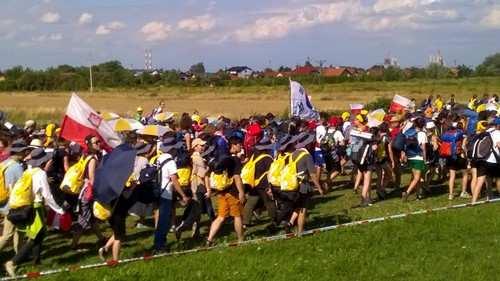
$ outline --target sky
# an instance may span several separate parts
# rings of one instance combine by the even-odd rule
[[[237,65],[247,65],[255,69],[276,68],[282,65],[294,66],[310,59],[313,65],[325,60],[325,65],[348,65],[367,67],[382,63],[385,57],[396,57],[402,66],[426,66],[430,56],[440,51],[447,65],[464,64],[472,66],[480,64],[486,56],[500,51],[500,0],[252,0],[88,0],[84,1],[70,0],[2,0],[0,11],[0,70],[19,65],[38,69],[62,64],[87,65],[117,59],[127,68],[143,68],[145,49],[152,49],[153,66],[157,68],[187,70],[192,63],[203,62],[209,71]]]

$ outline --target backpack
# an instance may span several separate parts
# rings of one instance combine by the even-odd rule
[[[397,149],[395,150],[401,151],[405,150],[405,145],[406,139],[405,135],[401,132],[399,132],[393,140],[392,143],[392,148]]]
[[[362,142],[361,146],[355,151],[351,151],[351,160],[354,164],[359,165],[363,165],[372,163],[373,157],[373,151],[371,147],[371,144],[367,142]]]
[[[385,159],[388,157],[386,149],[386,145],[388,142],[388,137],[384,135],[381,139],[377,147],[377,149],[375,152],[377,159],[378,160],[380,161]]]
[[[8,200],[10,191],[6,183],[5,176],[5,172],[10,165],[13,164],[13,161],[8,160],[0,164],[0,205],[4,205]]]
[[[102,221],[104,221],[108,220],[111,216],[111,207],[105,204],[103,204],[97,201],[94,201],[93,206],[93,216]]]
[[[280,175],[286,164],[286,159],[290,156],[289,152],[284,154],[278,154],[276,158],[274,159],[269,168],[267,175],[268,182],[273,186],[275,186],[279,187],[280,185]]]
[[[27,206],[31,206],[34,200],[34,195],[32,191],[32,178],[35,173],[41,169],[39,168],[32,168],[34,169],[29,169],[24,172],[19,180],[15,184],[11,191],[8,203],[11,209],[15,209]]]
[[[493,141],[490,134],[488,132],[484,132],[479,134],[474,135],[471,139],[467,144],[467,158],[474,160],[479,161],[488,159],[492,152],[494,153],[493,147],[494,147]]]
[[[258,179],[255,179],[255,171],[257,162],[267,157],[271,158],[271,156],[267,154],[262,154],[260,155],[254,159],[254,155],[252,155],[250,159],[243,167],[241,171],[241,176],[243,184],[248,185],[253,188],[257,186],[266,175],[267,177],[268,171],[264,172]]]
[[[177,171],[178,179],[180,186],[184,187],[189,185],[191,180],[191,174],[192,170],[191,167],[185,167],[183,168],[178,168]]]
[[[70,167],[64,176],[63,180],[61,183],[60,188],[63,192],[74,195],[78,195],[80,192],[84,182],[84,174],[88,163],[92,158],[92,156],[84,157],[82,156],[79,161]]]
[[[408,157],[413,157],[418,156],[421,154],[422,150],[418,143],[418,133],[414,127],[412,127],[404,132],[403,134],[405,138],[405,152]]]
[[[252,124],[247,127],[247,131],[244,137],[243,145],[244,147],[245,153],[250,154],[250,153],[255,145],[259,140],[262,134],[262,130],[259,125],[255,124]]]
[[[209,180],[210,184],[210,188],[212,188],[218,191],[223,191],[233,184],[233,177],[229,177],[227,171],[224,171],[220,173],[211,172]]]
[[[134,190],[135,194],[137,197],[139,202],[146,204],[150,204],[160,197],[162,192],[161,187],[161,168],[168,162],[173,160],[172,158],[168,158],[158,165],[154,164],[149,164],[140,171],[138,180],[139,182],[138,186]]]
[[[299,154],[295,160],[291,155],[289,158],[289,162],[285,166],[282,171],[280,177],[280,185],[281,191],[296,191],[299,186],[299,177],[302,178],[302,175],[297,172],[297,164],[301,159],[310,154],[304,151]]]
[[[451,157],[456,158],[457,155],[461,153],[462,141],[458,139],[459,135],[457,131],[455,130],[451,130],[453,131],[448,131],[444,133],[441,137],[441,141],[439,147],[439,153],[440,157],[447,158]]]

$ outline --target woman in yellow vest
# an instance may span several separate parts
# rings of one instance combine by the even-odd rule
[[[42,245],[46,232],[44,209],[46,205],[59,214],[64,214],[64,210],[56,203],[51,193],[47,178],[46,172],[41,168],[53,157],[52,153],[45,152],[43,148],[36,148],[31,153],[27,162],[28,168],[23,174],[21,178],[13,187],[9,200],[9,216],[23,209],[26,210],[32,208],[34,213],[34,217],[31,222],[27,221],[19,225],[18,230],[23,227],[28,240],[13,258],[5,263],[5,268],[10,277],[14,277],[17,266],[32,256],[35,264],[40,264]]]

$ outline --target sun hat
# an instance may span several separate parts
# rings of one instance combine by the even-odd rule
[[[53,152],[47,152],[42,148],[35,148],[30,154],[30,158],[26,163],[31,166],[34,167],[38,167],[42,165],[53,158]]]
[[[151,149],[152,145],[145,142],[137,142],[134,148],[136,149],[136,155],[139,155],[147,153],[152,150]]]
[[[295,139],[296,143],[295,147],[296,149],[300,149],[305,147],[311,143],[315,140],[315,136],[314,134],[304,133],[300,133]]]
[[[270,150],[274,148],[274,143],[272,143],[270,139],[266,137],[264,137],[255,145],[255,149],[260,151],[265,150]]]
[[[345,121],[347,121],[350,117],[350,113],[348,112],[343,112],[341,116],[341,118]]]
[[[328,121],[328,126],[332,127],[336,127],[340,126],[341,122],[342,124],[342,119],[336,116],[332,116]]]
[[[183,143],[178,141],[173,137],[169,137],[165,139],[164,140],[160,146],[160,150],[165,153],[167,153],[173,149],[178,149],[182,147]]]
[[[432,129],[436,128],[436,126],[434,122],[430,121],[426,123],[426,127],[424,128],[428,129]]]
[[[25,123],[24,129],[29,129],[27,128],[35,127],[36,123],[34,120],[27,120]]]
[[[206,141],[205,141],[200,138],[196,138],[192,141],[191,146],[192,149],[198,145],[202,146],[206,144]]]
[[[23,152],[24,151],[28,149],[29,149],[25,141],[21,139],[20,139],[13,141],[13,142],[10,147],[9,151],[15,153]]]
[[[30,143],[29,147],[34,148],[39,148],[43,146],[42,141],[39,139],[32,139]]]

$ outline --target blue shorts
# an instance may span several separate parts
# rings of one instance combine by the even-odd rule
[[[315,166],[320,167],[326,167],[326,164],[323,151],[314,150],[314,156],[313,154],[314,162]]]

